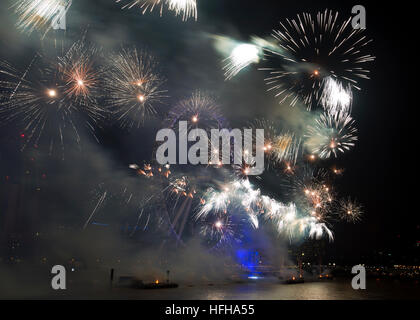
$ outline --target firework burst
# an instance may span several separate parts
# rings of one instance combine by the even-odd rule
[[[226,124],[226,121],[222,113],[219,105],[211,95],[197,90],[188,98],[182,100],[173,107],[169,112],[166,122],[172,128],[176,128],[180,121],[188,121],[189,130],[193,128],[200,128],[209,132],[212,129],[224,128]]]
[[[201,221],[200,233],[208,245],[213,248],[220,248],[224,246],[229,246],[241,242],[241,236],[238,230],[238,226],[232,219],[233,217],[227,214],[222,215],[214,216]]]
[[[223,68],[226,81],[229,80],[236,76],[241,70],[254,63],[258,63],[260,59],[261,52],[260,48],[254,45],[250,44],[240,44],[235,47],[232,51],[231,55],[226,59],[224,61],[225,64]]]
[[[364,66],[369,62],[376,58],[364,51],[371,41],[364,34],[364,29],[353,29],[351,25],[351,17],[343,21],[339,20],[338,13],[326,9],[324,13],[318,12],[315,17],[308,13],[298,14],[295,19],[288,19],[280,24],[280,30],[274,30],[272,35],[274,39],[275,45],[267,46],[265,50],[267,59],[272,65],[278,63],[278,66],[272,66],[261,69],[267,71],[271,74],[266,79],[270,91],[274,91],[276,96],[280,98],[282,102],[289,100],[291,105],[295,105],[301,99],[310,110],[313,101],[318,102],[323,79],[330,76],[349,85],[353,88],[359,89],[358,78],[369,79],[369,70]]]
[[[52,152],[55,145],[59,144],[64,151],[64,140],[73,140],[79,143],[80,139],[79,128],[82,123],[93,135],[96,128],[104,118],[104,110],[98,105],[97,98],[99,94],[101,74],[97,70],[95,63],[96,50],[80,41],[75,43],[63,56],[52,58],[39,54],[34,57],[29,66],[24,72],[20,72],[4,62],[1,72],[6,78],[2,82],[3,90],[2,94],[4,98],[0,115],[7,122],[16,122],[21,123],[23,127],[22,132],[25,137],[24,149],[30,142],[38,146],[44,133],[48,136],[50,153]]]
[[[344,199],[340,200],[338,204],[337,211],[341,219],[348,222],[352,222],[354,223],[360,221],[363,214],[363,209],[361,205],[349,198],[348,199]]]
[[[154,104],[161,103],[166,91],[161,89],[162,86],[165,81],[156,71],[158,65],[154,58],[145,51],[139,51],[135,48],[127,49],[123,48],[118,54],[114,54],[110,57],[109,62],[110,67],[106,70],[105,85],[105,89],[107,93],[108,105],[122,127],[127,128],[139,127],[143,125],[146,118],[157,113]]]
[[[164,7],[167,7],[169,11],[174,12],[176,16],[181,16],[183,21],[193,18],[197,21],[197,5],[196,0],[130,0],[125,4],[123,5],[123,9],[127,8],[130,9],[138,5],[142,11],[142,15],[149,11],[152,12],[156,8],[160,9],[160,14],[162,17]],[[117,3],[125,1],[120,0],[116,0]]]
[[[336,158],[338,153],[343,153],[354,147],[357,140],[357,128],[354,127],[354,120],[348,113],[344,112],[331,113],[329,112],[324,112],[315,122],[315,124],[308,127],[305,144],[311,153],[316,155],[322,159],[330,158],[333,154]]]
[[[335,193],[333,187],[329,181],[328,172],[323,169],[315,169],[307,165],[302,167],[301,167],[292,175],[288,176],[285,182],[286,192],[288,196],[296,205],[299,211],[306,216],[313,218],[320,223],[326,222],[331,216],[333,210],[333,206],[335,202]]]

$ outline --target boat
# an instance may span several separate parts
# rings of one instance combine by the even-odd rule
[[[174,288],[178,288],[178,284],[174,283],[161,283],[157,281],[156,282],[150,283],[146,283],[141,287],[138,288],[141,289],[165,289]]]
[[[296,284],[303,283],[305,282],[303,276],[301,275],[299,275],[299,277],[292,276],[291,278],[284,280],[283,281],[284,284]]]
[[[126,277],[120,277],[118,286],[121,287],[127,287],[135,289],[161,289],[176,288],[180,285],[166,281],[168,282],[159,282],[157,279],[155,282],[149,283],[145,283],[141,280],[134,277],[128,276],[124,276]]]
[[[322,274],[318,276],[318,279],[321,280],[332,280],[333,278],[334,277],[330,274]]]

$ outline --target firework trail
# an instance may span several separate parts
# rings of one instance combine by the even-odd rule
[[[305,137],[306,139],[305,144],[311,153],[316,155],[322,159],[326,159],[332,156],[337,157],[337,153],[343,153],[354,147],[357,140],[357,128],[354,127],[354,119],[346,112],[342,112],[332,113],[328,111],[320,115],[318,119],[315,120],[315,124],[309,126]]]
[[[103,193],[98,200],[96,205],[95,206],[94,210],[93,210],[88,218],[85,223],[83,227],[83,229],[86,229],[89,224],[90,223],[92,218],[93,218],[95,214],[98,210],[103,204],[107,196],[107,191],[104,191]]]
[[[308,13],[298,14],[295,19],[287,19],[280,23],[280,29],[272,32],[273,41],[271,45],[264,48],[266,60],[272,65],[261,69],[269,72],[266,82],[270,86],[269,91],[275,92],[276,97],[281,98],[280,103],[289,100],[291,105],[295,105],[301,99],[310,110],[314,99],[317,103],[324,78],[331,76],[335,79],[360,90],[358,83],[358,78],[369,79],[369,70],[364,66],[376,58],[365,51],[371,41],[364,34],[364,29],[353,29],[351,25],[351,17],[341,22],[337,13],[327,9],[323,13],[319,11],[315,17]]]
[[[141,127],[147,117],[157,113],[154,105],[162,102],[166,91],[161,88],[165,81],[157,72],[158,64],[152,56],[144,51],[139,51],[134,48],[123,48],[120,52],[110,56],[109,61],[109,66],[105,73],[105,80],[104,88],[107,93],[107,100],[110,110],[116,117],[122,128],[126,128]]]
[[[156,8],[160,9],[160,14],[162,17],[164,7],[167,7],[168,10],[174,12],[176,16],[181,16],[183,21],[193,18],[197,21],[197,5],[196,0],[130,0],[125,4],[123,5],[123,9],[127,8],[130,9],[138,5],[142,11],[144,15],[147,11],[152,12]],[[122,0],[116,0],[117,3],[124,1]]]
[[[16,24],[19,29],[26,32],[31,33],[36,30],[38,30],[42,32],[44,36],[62,16],[72,4],[72,0],[18,0],[13,6],[15,12],[18,16],[18,20]]]
[[[145,164],[141,167],[132,163],[129,167],[136,173],[136,177],[131,176],[127,178],[102,182],[93,192],[94,207],[83,227],[86,228],[92,223],[93,217],[99,214],[101,219],[105,221],[112,221],[116,218],[114,212],[118,212],[117,219],[123,219],[125,224],[131,226],[129,235],[133,236],[139,231],[143,231],[152,226],[159,230],[164,225],[165,211],[165,181],[170,174],[170,170],[164,167],[154,168],[149,164]],[[138,179],[137,176],[144,177],[144,179]]]
[[[3,62],[0,71],[4,78],[2,82],[2,98],[0,116],[7,123],[13,122],[22,123],[22,135],[25,139],[24,148],[30,143],[38,146],[44,133],[48,137],[50,154],[52,153],[55,145],[61,145],[64,157],[64,140],[70,140],[80,144],[80,128],[82,124],[95,137],[95,129],[105,117],[105,113],[96,100],[100,95],[100,83],[101,75],[96,65],[97,50],[82,41],[78,41],[72,45],[68,51],[62,56],[51,58],[38,53],[24,72],[20,72],[7,63]]]
[[[332,77],[328,77],[323,80],[321,97],[320,98],[320,103],[326,111],[333,115],[337,115],[338,113],[347,114],[351,113],[351,106],[353,97],[351,87],[350,85],[345,86],[338,81],[333,79]]]

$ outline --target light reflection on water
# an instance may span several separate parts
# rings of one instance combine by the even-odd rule
[[[351,288],[351,279],[345,280],[331,280],[288,285],[275,282],[260,282],[236,284],[219,284],[212,286],[204,285],[200,285],[192,287],[185,286],[181,286],[177,289],[151,290],[151,291],[123,289],[117,294],[130,299],[183,299],[187,300],[191,299],[206,300],[318,300],[339,300],[372,299],[420,299],[420,286],[415,284],[394,282],[395,281],[368,281],[366,290],[355,290]]]

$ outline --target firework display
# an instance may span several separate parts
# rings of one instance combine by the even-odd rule
[[[160,103],[165,96],[166,91],[161,88],[165,80],[156,71],[158,64],[151,55],[144,51],[139,51],[134,48],[123,48],[120,53],[112,54],[109,58],[109,66],[107,67],[104,88],[107,93],[107,103],[111,112],[115,114],[117,119],[122,127],[140,127],[144,122],[147,117],[156,113],[155,104]]]
[[[41,54],[36,54],[25,71],[18,71],[5,61],[0,71],[4,75],[1,107],[0,114],[4,121],[20,123],[22,135],[25,139],[24,148],[30,143],[38,146],[42,141],[44,136],[51,153],[57,144],[63,149],[65,144],[70,141],[80,143],[79,129],[83,126],[95,135],[95,127],[99,125],[104,118],[105,113],[97,99],[101,96],[100,85],[101,74],[95,67],[96,50],[82,41],[74,43],[63,56],[51,57]]]
[[[345,222],[358,222],[362,215],[362,206],[349,198],[339,198],[339,188],[332,181],[345,171],[334,166],[332,175],[320,167],[354,148],[358,139],[355,120],[352,116],[353,89],[361,89],[357,80],[370,78],[366,65],[375,58],[365,51],[370,42],[361,29],[352,29],[350,19],[341,20],[338,13],[328,10],[315,15],[304,13],[280,23],[280,29],[273,31],[270,41],[254,37],[252,43],[236,43],[223,61],[222,75],[228,81],[251,65],[264,64],[260,69],[267,72],[266,82],[283,104],[303,109],[299,121],[278,122],[274,114],[266,114],[269,120],[259,119],[240,125],[246,128],[264,129],[263,149],[266,162],[265,172],[254,178],[249,175],[252,157],[258,144],[241,151],[242,164],[228,165],[210,162],[202,167],[158,165],[152,159],[145,159],[143,164],[129,164],[129,178],[102,184],[96,190],[92,210],[83,224],[84,230],[93,224],[106,206],[116,206],[120,215],[127,221],[129,236],[158,229],[165,239],[175,239],[176,245],[185,245],[188,237],[199,237],[209,248],[218,249],[240,244],[248,232],[274,232],[276,239],[328,238],[332,242],[334,216]],[[124,47],[117,51],[107,50],[100,51],[82,41],[77,41],[62,55],[52,57],[37,53],[26,69],[19,71],[6,61],[0,64],[1,87],[0,114],[3,123],[19,125],[25,141],[23,150],[29,143],[37,146],[46,138],[50,153],[57,144],[63,149],[72,140],[80,144],[82,127],[94,134],[104,123],[112,127],[115,121],[120,129],[140,129],[151,116],[163,116],[159,128],[178,129],[180,121],[186,121],[188,130],[199,128],[209,132],[213,129],[230,129],[224,108],[212,94],[203,90],[195,90],[171,101],[165,88],[166,81],[155,58],[146,50]],[[68,6],[72,1],[19,1],[14,8],[19,15],[18,27],[25,30],[48,29],[55,18],[58,6]],[[184,20],[197,19],[197,4],[195,0],[136,0],[124,2],[123,8],[140,7],[143,13],[167,9]],[[267,193],[264,184],[270,179],[278,184]],[[210,144],[209,149],[218,155],[223,148],[215,149]],[[169,107],[162,110],[158,107],[168,101]]]
[[[291,105],[295,105],[298,101],[302,101],[309,108],[319,99],[323,81],[327,77],[332,77],[347,84],[353,88],[360,89],[358,79],[369,79],[369,71],[365,66],[376,58],[364,51],[371,41],[365,36],[362,29],[353,29],[351,25],[351,18],[340,20],[339,13],[329,10],[319,12],[314,16],[308,13],[299,14],[295,19],[288,19],[280,24],[280,30],[274,30],[272,34],[276,49],[268,48],[266,52],[269,60],[278,58],[281,60],[278,67],[268,67],[263,69],[271,74],[265,79],[270,87],[269,91],[273,91],[277,97],[281,98],[281,102],[289,100]]]
[[[224,69],[226,79],[230,79],[237,75],[242,69],[253,63],[259,63],[264,64],[259,69],[269,74],[265,79],[270,91],[278,98],[280,103],[287,103],[293,106],[300,102],[310,109],[320,103],[330,103],[337,109],[337,104],[350,104],[352,88],[360,90],[358,79],[369,79],[370,70],[366,66],[376,58],[365,51],[371,42],[364,33],[364,29],[353,29],[351,25],[351,18],[343,20],[339,17],[339,13],[327,9],[323,12],[319,12],[315,15],[308,13],[298,14],[296,18],[280,21],[280,29],[272,31],[272,39],[267,40],[256,37],[252,37],[252,43],[239,45],[234,49]],[[260,58],[262,51],[264,57]]]
[[[306,139],[305,143],[312,154],[316,154],[323,159],[331,157],[333,154],[336,158],[339,152],[343,153],[354,147],[357,140],[357,130],[354,126],[354,120],[348,113],[344,112],[332,113],[328,111],[320,115],[319,119],[316,119],[314,125],[308,127],[308,131],[306,135]]]

